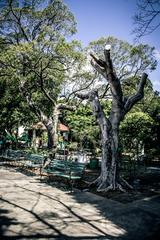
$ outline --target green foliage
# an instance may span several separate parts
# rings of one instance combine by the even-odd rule
[[[33,1],[6,1],[5,7],[1,9],[0,18],[0,28],[1,34],[0,45],[2,49],[0,53],[0,61],[1,81],[6,81],[9,86],[14,85],[15,91],[18,93],[20,89],[23,90],[23,96],[31,100],[37,108],[41,109],[46,115],[51,116],[53,111],[53,102],[56,104],[57,99],[62,89],[63,82],[66,76],[66,70],[73,67],[75,62],[81,58],[80,45],[77,41],[73,41],[70,43],[66,42],[65,37],[71,35],[75,32],[75,22],[72,14],[61,0],[45,1]],[[53,101],[50,101],[47,96],[48,94]]]
[[[131,77],[127,79],[123,80],[122,85],[123,92],[124,96],[129,96],[135,94],[137,91],[137,86],[138,86],[140,81],[140,77],[138,76],[133,76],[135,77]],[[148,93],[150,96],[154,93],[152,84],[150,80],[148,78],[145,86],[145,90],[144,90],[145,92],[144,97],[148,98]]]
[[[95,118],[92,113],[91,107],[87,104],[85,105],[81,104],[76,111],[71,112],[67,112],[66,115],[63,115],[63,121],[68,125],[71,130],[72,137],[72,141],[74,141],[79,142],[82,148],[88,148],[92,151],[93,151],[100,147],[100,131],[95,119]],[[102,105],[106,114],[107,115],[108,115],[110,107],[111,107],[111,102],[109,101],[104,101],[103,100]]]
[[[125,118],[123,122],[121,124],[121,130],[122,132],[125,128],[126,133],[131,134],[135,137],[138,137],[140,140],[144,138],[149,131],[150,131],[149,128],[153,123],[153,119],[146,113],[140,112],[135,112],[133,113],[128,113]],[[142,129],[141,130],[141,131],[138,130]]]
[[[89,106],[85,105],[86,106],[82,105],[75,111],[73,112],[68,112],[66,116],[64,118],[65,120],[72,132],[72,137],[73,141],[76,141],[82,143],[84,141],[86,142],[86,146],[82,146],[86,148],[93,147],[93,145],[98,145],[99,133],[99,129],[95,122],[95,120],[92,114],[92,112]]]
[[[123,122],[121,123],[120,128],[120,143],[123,148],[124,151],[133,152],[137,150],[137,145],[141,144],[142,146],[144,143],[150,134],[151,136],[152,127],[154,123],[153,119],[146,113],[140,112],[132,112],[127,114]]]
[[[5,79],[1,79],[0,84],[0,129],[1,133],[4,133],[5,129],[9,132],[13,132],[13,130],[17,128],[18,125],[22,125],[25,126],[30,123],[34,119],[34,115],[33,115],[25,102],[20,94],[17,90],[16,82],[13,84],[8,83]]]
[[[30,42],[35,40],[39,42],[46,40],[52,41],[54,42],[59,36],[64,35],[69,35],[74,33],[76,29],[75,28],[75,23],[73,14],[69,11],[66,5],[61,0],[57,0],[47,1],[49,0],[41,1],[16,1],[6,0],[6,4],[2,7],[0,15],[0,19],[1,19],[0,23],[1,35],[4,36],[4,40],[10,43],[14,43],[18,44],[20,39],[24,42]]]
[[[123,145],[124,150],[130,152],[136,152],[139,145],[144,145],[145,149],[145,152],[149,152],[153,151],[157,153],[157,155],[160,154],[159,142],[160,140],[159,136],[160,128],[159,114],[160,110],[160,98],[158,93],[153,91],[152,84],[148,79],[145,89],[144,98],[137,104],[133,108],[131,112],[127,114],[125,120],[121,123],[120,136],[121,140],[120,144]],[[131,78],[127,80],[127,82],[123,81],[123,90],[125,96],[130,96],[136,93],[136,86],[139,80],[138,78]]]

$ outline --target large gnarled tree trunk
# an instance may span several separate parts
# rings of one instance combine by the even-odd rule
[[[88,98],[91,102],[93,113],[96,118],[98,124],[100,128],[101,133],[102,153],[101,171],[100,175],[93,183],[97,184],[98,188],[97,190],[100,191],[116,190],[116,189],[124,191],[124,186],[132,187],[124,180],[120,177],[119,172],[120,159],[119,156],[119,129],[120,123],[124,118],[125,114],[140,100],[143,98],[144,92],[144,88],[147,78],[147,74],[143,74],[136,94],[130,97],[126,98],[123,97],[123,94],[120,81],[117,77],[113,68],[112,62],[110,56],[110,50],[105,49],[104,53],[105,57],[105,61],[98,59],[92,54],[91,55],[93,59],[91,63],[96,70],[105,77],[109,84],[110,90],[112,97],[112,105],[110,113],[108,119],[106,116],[101,105],[98,95],[98,91],[92,91],[86,94],[77,94],[77,96],[83,99]]]

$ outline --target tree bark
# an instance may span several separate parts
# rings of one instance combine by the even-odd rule
[[[58,105],[56,105],[53,112],[53,119],[54,123],[53,121],[54,127],[54,133],[53,137],[54,141],[54,145],[57,146],[58,142],[58,129],[59,115],[60,113]]]
[[[96,118],[98,124],[100,128],[101,134],[102,154],[101,169],[101,173],[99,177],[92,183],[94,183],[98,185],[98,191],[107,191],[111,189],[113,190],[118,189],[122,189],[120,182],[120,180],[118,168],[119,158],[118,145],[119,147],[118,140],[118,133],[121,116],[121,114],[119,110],[119,108],[116,108],[116,104],[112,103],[112,109],[109,120],[107,119],[104,112],[100,102],[98,98],[98,94],[96,91],[91,93],[90,97],[93,113]]]
[[[54,131],[53,124],[50,124],[46,126],[47,130],[48,138],[48,143],[47,146],[48,144],[48,149],[53,149],[54,145]]]
[[[68,106],[64,104],[57,104],[59,103],[55,104],[53,111],[53,115],[52,118],[48,118],[45,116],[41,114],[42,118],[42,121],[45,126],[46,126],[48,135],[48,148],[51,149],[57,146],[58,142],[58,128],[59,118],[60,110],[67,110],[71,111],[75,110],[75,108],[71,106]]]
[[[47,119],[46,115],[44,119],[44,115],[42,120],[41,118],[41,120],[45,126],[47,130],[48,140],[48,141],[47,145],[48,149],[53,149],[54,145],[54,133],[55,135],[54,125],[52,119],[48,118]]]
[[[102,151],[101,172],[99,177],[92,183],[98,184],[98,191],[119,190],[124,191],[124,186],[131,187],[125,180],[120,177],[119,172],[120,159],[119,148],[119,129],[120,123],[124,118],[125,114],[130,111],[135,104],[143,98],[144,94],[144,88],[147,78],[147,74],[143,74],[136,94],[132,96],[127,98],[123,98],[123,93],[122,91],[120,79],[118,79],[114,70],[113,67],[112,61],[110,57],[110,50],[104,50],[105,61],[97,58],[91,55],[93,59],[91,62],[92,66],[104,77],[105,77],[109,85],[112,97],[112,105],[110,113],[108,119],[106,116],[100,103],[97,91],[92,91],[86,94],[76,94],[79,98],[84,99],[89,99],[91,102],[93,113],[95,117],[100,128],[101,133]]]

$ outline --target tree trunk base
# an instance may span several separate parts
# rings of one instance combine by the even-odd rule
[[[121,178],[120,177],[119,181],[112,181],[112,184],[110,179],[106,177],[105,178],[100,175],[98,178],[93,181],[88,183],[89,186],[94,185],[95,185],[99,188],[97,188],[97,192],[103,192],[114,191],[118,190],[122,192],[126,192],[127,189],[133,189],[133,188],[125,179]]]
[[[97,189],[97,192],[105,192],[118,190],[122,192],[126,192],[126,191],[122,186],[121,184],[117,183],[115,185],[111,184],[107,187],[105,188],[100,188],[100,185]]]

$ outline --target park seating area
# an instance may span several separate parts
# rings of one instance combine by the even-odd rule
[[[42,181],[46,181],[52,184],[56,183],[60,183],[56,186],[64,185],[66,189],[73,191],[73,187],[76,188],[82,189],[87,187],[87,183],[94,181],[95,178],[98,177],[100,169],[100,163],[101,159],[95,164],[91,161],[95,160],[90,156],[90,160],[84,163],[79,162],[77,157],[74,157],[77,155],[72,154],[73,158],[69,155],[62,155],[58,152],[53,155],[51,154],[48,155],[43,153],[34,153],[26,149],[18,150],[8,149],[0,154],[0,165],[6,165],[12,168],[16,168],[19,171],[23,172],[28,175],[39,175]],[[121,172],[122,176],[126,179],[133,179],[137,178],[137,176],[142,174],[146,172],[155,172],[155,167],[153,170],[154,165],[145,158],[146,161],[137,161],[129,156],[122,156]]]
[[[1,162],[2,164],[6,164],[10,166],[17,166],[21,167],[21,168],[29,171],[35,169],[37,169],[40,176],[54,177],[54,176],[62,178],[67,180],[72,189],[74,184],[74,183],[82,178],[86,165],[86,164],[68,160],[58,159],[50,159],[50,160],[49,164],[45,165],[45,161],[47,160],[47,157],[43,155],[31,153],[27,153],[26,151],[22,150],[16,150],[8,149],[0,155]]]
[[[61,160],[53,159],[49,165],[42,170],[48,174],[48,175],[60,177],[68,180],[68,181],[71,186],[72,189],[74,184],[74,183],[82,178],[83,174],[85,170],[86,165],[83,163],[67,161],[68,160]]]
[[[0,160],[1,164],[10,165],[19,166],[23,166],[26,161],[28,153],[22,150],[18,150],[6,149],[5,151],[1,152],[0,156]]]
[[[7,161],[19,161],[24,160],[26,153],[24,151],[18,150],[7,149],[7,150],[2,153],[1,154],[0,156],[2,160]]]
[[[27,168],[38,168],[42,167],[44,160],[44,156],[43,156],[39,154],[28,153],[27,151],[21,150],[16,150],[8,149],[0,155],[1,162],[8,165],[12,165],[19,166]]]
[[[38,154],[28,154],[26,158],[27,161],[25,161],[24,166],[28,168],[40,168],[42,167],[44,162],[45,156]]]

